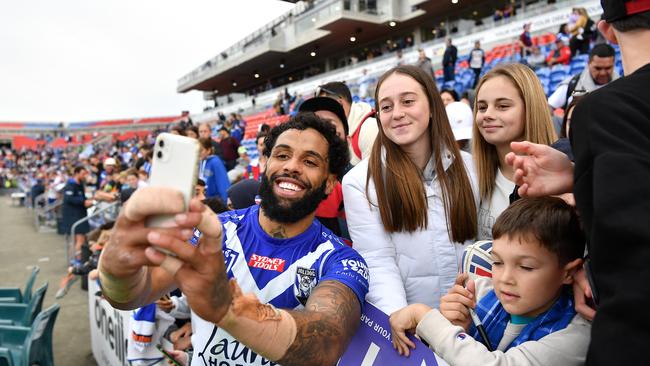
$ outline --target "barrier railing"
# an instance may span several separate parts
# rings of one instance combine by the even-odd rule
[[[89,221],[107,213],[110,215],[109,219],[114,220],[119,213],[120,205],[120,201],[114,202],[96,210],[91,214],[86,216],[86,217],[75,222],[72,226],[69,233],[66,234],[65,242],[66,264],[66,269],[74,254],[74,249],[72,252],[72,256],[70,249],[73,244],[74,246],[74,234],[77,227],[81,224]]]
[[[35,227],[37,231],[42,232],[51,231],[49,232],[57,231],[58,225],[59,209],[64,202],[60,199],[48,204],[45,194],[40,194],[34,201],[34,215]],[[43,205],[38,204],[42,201]]]

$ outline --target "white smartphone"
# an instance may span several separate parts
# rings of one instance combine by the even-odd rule
[[[183,195],[186,210],[188,209],[190,200],[194,195],[198,175],[199,157],[199,144],[196,139],[168,133],[160,133],[156,139],[153,154],[153,159],[149,181],[149,186],[161,186],[173,188],[180,191]],[[146,227],[171,227],[176,226],[174,219],[174,215],[158,215],[147,218],[146,223]]]

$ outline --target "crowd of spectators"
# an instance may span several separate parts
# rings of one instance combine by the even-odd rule
[[[624,160],[636,165],[635,175],[647,178],[647,128],[634,125],[645,115],[630,112],[648,108],[648,101],[633,99],[647,83],[649,55],[628,51],[648,34],[647,9],[625,8],[604,0],[607,22],[600,25],[608,41],[620,40],[622,52],[636,61],[625,65],[631,75],[606,87],[619,76],[614,73],[615,50],[607,44],[594,44],[584,9],[576,9],[566,29],[571,38],[559,36],[546,60],[533,62],[540,50],[530,39],[530,24],[526,24],[519,42],[530,66],[564,64],[577,54],[589,54],[586,69],[562,82],[548,100],[536,72],[523,62],[495,66],[479,78],[486,56],[477,42],[469,63],[478,78],[473,93],[459,97],[455,90],[436,89],[430,60],[422,51],[416,65],[397,64],[380,77],[374,90],[374,105],[355,100],[344,81],[320,85],[304,103],[286,93],[279,94],[276,113],[296,113],[288,122],[269,129],[263,124],[255,140],[260,159],[253,161],[241,143],[246,121],[236,114],[196,126],[189,120],[172,125],[169,132],[200,139],[201,155],[197,196],[216,213],[234,209],[243,210],[221,215],[218,230],[205,223],[198,204],[192,204],[179,226],[196,229],[188,240],[203,257],[179,255],[184,271],[167,263],[160,253],[144,252],[142,236],[113,242],[109,231],[99,233],[97,241],[114,245],[104,268],[97,272],[110,303],[126,308],[153,308],[176,318],[165,333],[173,345],[172,357],[187,365],[193,348],[216,348],[215,334],[237,340],[274,362],[297,364],[295,350],[315,345],[324,337],[335,346],[322,358],[335,362],[358,325],[359,312],[366,298],[390,316],[393,347],[406,356],[415,345],[405,332],[414,332],[449,363],[540,364],[584,365],[591,338],[602,348],[616,341],[598,322],[613,326],[625,323],[610,301],[647,303],[650,295],[639,287],[642,297],[617,298],[615,286],[640,282],[626,276],[627,269],[614,268],[600,250],[611,247],[593,232],[597,231],[612,241],[620,234],[633,249],[646,231],[647,188],[625,179]],[[151,136],[84,150],[3,151],[1,165],[10,174],[22,174],[40,193],[57,186],[65,192],[84,182],[95,187],[92,200],[110,202],[145,185],[151,164]],[[285,264],[279,253],[286,255],[286,264],[314,262],[298,271],[298,283],[278,284],[282,271],[263,271],[255,266]],[[118,250],[138,250],[157,266],[142,273],[141,264],[119,262]],[[446,81],[452,81],[457,52],[449,39],[443,60]],[[163,213],[174,197],[136,196],[141,206],[153,205]],[[265,314],[252,324],[241,316],[241,301]],[[193,281],[203,281],[203,273],[190,271],[206,263],[214,266],[205,287],[197,291]],[[611,117],[615,109],[623,116],[619,130],[590,119]],[[271,282],[289,295],[277,300],[258,284]],[[160,231],[145,240],[181,251]],[[636,224],[634,233],[610,226],[598,227],[600,214],[614,225]],[[148,287],[181,289],[156,299]],[[592,344],[589,357],[617,361]],[[562,126],[554,126],[552,111],[557,108],[566,111]],[[586,239],[596,264],[591,269],[583,257]],[[224,257],[202,249],[202,245],[223,245]],[[317,259],[322,244],[336,260]],[[636,12],[646,16],[624,26],[616,27]],[[619,358],[632,359],[643,352],[639,346]],[[602,200],[613,213],[600,211],[591,200]],[[589,131],[604,142],[591,150]],[[631,261],[627,256],[616,252],[618,266]],[[321,306],[323,298],[348,310]],[[616,185],[597,194],[602,180]],[[477,262],[490,278],[478,278]],[[597,286],[602,290],[596,323]],[[576,197],[570,192],[575,168]],[[476,309],[481,322],[476,323],[469,309]],[[158,271],[153,286],[147,271]],[[616,134],[626,132],[628,140],[621,143]],[[600,175],[593,167],[616,173]],[[216,287],[230,295],[214,296]],[[73,264],[69,277],[82,270]],[[612,202],[605,193],[624,199]],[[92,260],[84,262],[82,268],[93,267]],[[124,267],[133,271],[119,276]],[[624,219],[612,215],[628,213]]]

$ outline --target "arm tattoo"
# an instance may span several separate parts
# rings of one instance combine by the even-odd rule
[[[311,365],[334,365],[343,353],[360,323],[361,307],[357,298],[353,291],[345,285],[336,281],[323,281],[316,287],[309,298],[304,310],[296,311],[289,311],[295,320],[297,328],[296,338],[282,359],[277,362],[283,366]]]

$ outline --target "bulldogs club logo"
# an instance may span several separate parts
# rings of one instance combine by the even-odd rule
[[[294,290],[296,297],[304,307],[311,292],[316,285],[316,270],[311,268],[297,267],[296,275],[296,279],[294,285]]]

